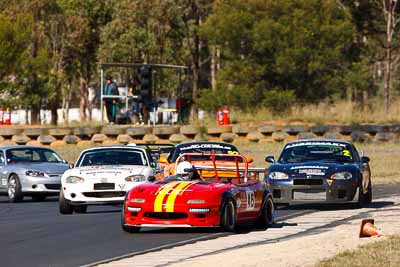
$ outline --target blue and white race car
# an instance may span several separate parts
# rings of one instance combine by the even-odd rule
[[[312,139],[308,140],[301,140],[290,142],[284,147],[278,160],[276,162],[273,156],[266,157],[266,162],[272,163],[269,167],[265,179],[273,193],[274,201],[279,204],[287,204],[317,202],[346,202],[357,201],[360,206],[364,206],[372,201],[372,194],[371,175],[368,157],[360,156],[353,144],[349,142],[341,140],[319,139]]]

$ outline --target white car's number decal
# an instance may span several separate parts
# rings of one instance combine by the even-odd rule
[[[247,209],[254,209],[255,205],[255,196],[253,191],[246,191],[247,203]]]
[[[3,178],[5,179],[2,179],[2,185],[7,185],[7,179]]]

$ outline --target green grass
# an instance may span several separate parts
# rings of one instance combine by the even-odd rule
[[[357,249],[353,250],[346,251],[335,256],[329,259],[322,261],[315,266],[320,267],[376,267],[380,266],[391,267],[395,267],[400,266],[400,236],[392,236],[387,239],[362,246]]]
[[[381,144],[356,144],[357,149],[364,152],[364,155],[370,157],[371,161],[370,163],[373,183],[377,184],[400,183],[400,169],[397,167],[400,166],[400,143],[383,143]]]
[[[91,147],[93,146],[85,146],[69,145],[66,145],[62,146],[50,147],[54,150],[64,159],[68,161],[70,164],[75,163],[79,156],[82,151],[87,148]]]
[[[257,108],[246,112],[232,108],[230,114],[231,122],[236,123],[252,124],[269,123],[274,121],[283,123],[294,122],[298,122],[311,123],[319,125],[334,124],[361,124],[365,123],[388,124],[400,122],[400,98],[393,100],[389,113],[385,112],[382,101],[376,100],[371,100],[369,107],[361,109],[359,104],[348,101],[338,101],[333,103],[327,102],[320,102],[317,104],[306,104],[308,105],[297,104],[293,105],[288,113],[280,114],[272,113],[268,108]],[[199,123],[206,125],[216,125],[216,116],[213,112]]]

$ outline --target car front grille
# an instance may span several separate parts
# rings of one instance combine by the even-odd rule
[[[53,190],[60,190],[61,186],[61,184],[45,184],[46,189]]]
[[[294,185],[321,185],[323,184],[323,180],[321,179],[294,179],[293,182]]]
[[[293,200],[314,200],[325,201],[326,199],[326,192],[323,190],[294,190],[293,193],[293,197],[292,195]]]
[[[184,219],[188,217],[189,216],[185,213],[179,212],[145,212],[144,215],[144,217],[155,219],[176,220],[179,219]]]
[[[94,186],[94,190],[114,190],[115,188],[115,184],[113,183],[95,183]]]
[[[124,197],[126,193],[125,191],[106,191],[104,192],[85,192],[82,194],[86,197],[101,198]]]

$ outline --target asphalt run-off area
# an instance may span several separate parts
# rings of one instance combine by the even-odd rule
[[[149,251],[155,251],[165,248],[178,246],[203,240],[216,239],[233,234],[221,232],[220,229],[186,228],[148,228],[136,234],[128,234],[122,231],[120,224],[120,206],[97,206],[89,207],[87,214],[62,215],[58,213],[58,198],[50,198],[44,202],[33,202],[28,199],[21,203],[8,203],[6,196],[0,196],[0,226],[1,246],[0,250],[1,266],[79,266],[134,253],[140,254]],[[276,222],[282,222],[308,213],[319,212],[319,205],[300,205],[277,209]],[[400,192],[400,185],[375,185],[373,192],[374,198],[386,197]],[[244,227],[243,231],[253,231],[253,227]]]

